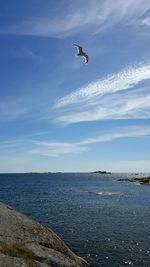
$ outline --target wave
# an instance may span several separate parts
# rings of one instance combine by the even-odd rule
[[[96,192],[88,191],[88,193],[97,195],[102,196],[111,196],[109,197],[114,196],[120,196],[118,197],[123,196],[124,196],[124,193],[120,192],[106,192],[102,191],[100,192]]]

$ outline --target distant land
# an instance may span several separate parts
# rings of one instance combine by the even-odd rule
[[[111,172],[103,171],[97,170],[99,171],[94,171],[90,173],[103,174],[111,174]]]

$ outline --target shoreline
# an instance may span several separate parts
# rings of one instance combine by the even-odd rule
[[[31,267],[29,266],[38,267],[46,267],[50,266],[65,267],[89,267],[89,264],[82,258],[77,256],[65,243],[60,237],[49,228],[44,226],[38,222],[19,212],[14,209],[13,207],[0,203],[0,262],[0,266],[15,267],[20,266]]]
[[[150,176],[146,177],[140,177],[136,178],[138,177],[134,178],[136,177],[130,178],[117,179],[119,180],[117,181],[128,181],[133,183],[137,183],[143,185],[150,185]]]

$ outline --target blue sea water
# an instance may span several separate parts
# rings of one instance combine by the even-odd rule
[[[127,176],[126,174],[111,174],[104,175],[85,173],[52,173],[34,174],[0,174],[0,202],[8,204],[54,230],[69,246],[73,251],[84,258],[89,262],[91,267],[120,267],[125,266],[150,267],[150,186],[138,185],[128,182],[117,181],[119,178],[123,178]]]

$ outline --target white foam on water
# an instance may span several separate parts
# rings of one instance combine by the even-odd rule
[[[101,191],[99,192],[88,192],[90,193],[102,196],[122,196],[125,194],[121,192],[107,192]]]

